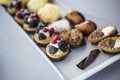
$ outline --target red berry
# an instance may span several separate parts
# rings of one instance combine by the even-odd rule
[[[20,13],[23,13],[24,11],[23,7],[20,11]]]
[[[43,32],[47,32],[48,30],[48,29],[44,27],[43,30]]]
[[[39,19],[39,18],[37,14],[35,13],[33,14],[31,14],[30,17],[31,19],[36,18],[38,21]]]
[[[15,16],[19,18],[23,18],[20,12],[17,12]]]
[[[54,40],[60,40],[60,38],[57,34],[54,38]]]
[[[52,35],[54,32],[54,28],[49,28],[50,35]]]
[[[57,42],[58,41],[54,39],[50,42],[53,44],[56,44]]]

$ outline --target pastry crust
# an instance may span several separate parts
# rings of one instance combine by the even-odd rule
[[[14,8],[9,8],[8,6],[8,12],[11,14],[15,14],[18,10]]]
[[[93,31],[95,32],[93,32],[88,36],[88,40],[92,43],[97,43],[106,38],[107,37],[111,36],[117,33],[117,29],[115,25],[114,27],[113,25],[114,29],[113,31],[108,34],[110,35],[105,36],[103,35],[102,37],[98,37],[94,38],[93,39],[92,34],[98,31],[100,31],[107,27],[110,27],[108,26],[104,26],[100,27],[97,29]]]
[[[52,36],[43,40],[39,40],[38,35],[37,37],[37,32],[36,34],[35,32],[34,37],[35,42],[41,45],[46,45],[52,40],[55,35],[54,32]]]
[[[115,41],[118,40],[120,40],[120,37],[116,37],[118,36],[114,37],[109,37],[105,39],[100,42],[99,41],[98,47],[104,51],[108,53],[114,54],[115,53],[119,53],[120,51],[120,47],[116,48],[112,47],[114,48],[103,46],[102,43],[108,39],[111,39]]]
[[[52,55],[49,51],[49,47],[51,46],[47,45],[46,49],[46,53],[49,58],[53,61],[61,61],[62,60],[68,55],[70,51],[69,50],[65,51],[64,52],[59,49],[57,53],[53,54]]]
[[[23,19],[22,19],[15,17],[15,20],[21,25],[23,25],[24,22]]]
[[[31,28],[26,24],[24,22],[23,26],[24,30],[30,32],[35,32],[36,31],[36,27],[32,28]]]

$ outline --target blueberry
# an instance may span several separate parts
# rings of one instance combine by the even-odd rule
[[[22,13],[23,17],[27,16],[28,15],[29,17],[30,13],[23,13],[23,15]]]
[[[69,49],[68,45],[69,44],[65,42],[67,41],[61,40],[58,44],[60,49],[63,51],[67,51]]]
[[[38,26],[38,20],[36,19],[32,19],[31,21],[30,19],[29,26],[30,27],[32,28]]]
[[[52,54],[54,54],[59,50],[53,46],[51,46],[49,48],[49,52]]]
[[[15,5],[16,10],[17,9],[21,9],[22,7],[22,5],[21,1],[18,1]]]
[[[43,33],[39,33],[38,36],[39,39],[42,40],[46,38],[46,37]]]
[[[28,19],[29,16],[27,14],[24,18],[24,23],[29,24]]]
[[[13,8],[14,7],[13,3],[10,3],[9,6],[9,8]]]
[[[43,24],[39,24],[36,29],[36,33],[40,33],[38,32],[45,27],[47,26]]]

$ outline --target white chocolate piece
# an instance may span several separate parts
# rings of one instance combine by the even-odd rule
[[[110,27],[105,27],[102,31],[104,34],[104,36],[108,36],[110,32],[111,33],[115,28],[116,27],[108,26]]]
[[[116,48],[120,47],[120,40],[116,40],[115,43],[114,48]]]

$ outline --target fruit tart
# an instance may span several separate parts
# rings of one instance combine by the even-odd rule
[[[36,29],[36,33],[34,34],[34,38],[35,42],[43,46],[46,46],[52,39],[55,35],[54,30],[54,28],[50,28],[45,26],[44,24],[39,24],[37,28]]]
[[[116,26],[103,26],[101,27],[100,27],[92,32],[88,37],[88,40],[92,43],[97,43],[106,38],[107,37],[115,35],[117,33],[117,29]]]
[[[49,58],[53,61],[60,61],[64,59],[69,53],[70,51],[69,44],[65,41],[61,39],[58,35],[56,35],[47,46],[46,49],[46,53]]]
[[[23,27],[24,29],[25,30],[29,32],[35,32],[36,30],[37,25],[38,26],[40,20],[37,14],[35,13],[28,15],[25,16],[24,21]]]

